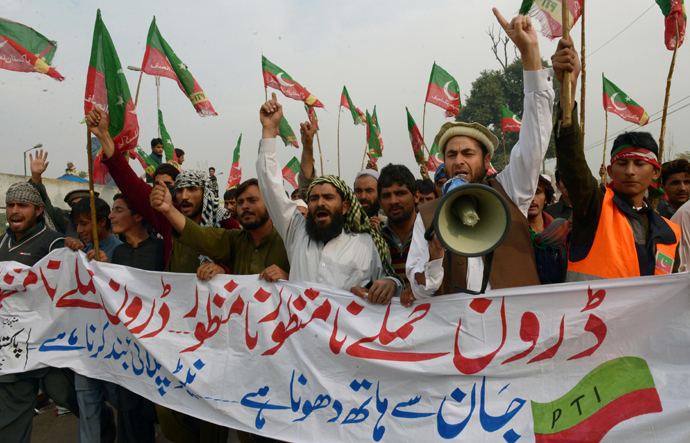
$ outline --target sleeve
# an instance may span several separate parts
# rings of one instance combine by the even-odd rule
[[[541,163],[548,148],[552,132],[554,95],[552,80],[554,73],[552,69],[548,68],[537,71],[523,71],[525,97],[524,102],[523,118],[518,143],[512,148],[509,164],[496,177],[501,184],[512,201],[525,216],[535,195]]]
[[[170,223],[161,213],[153,209],[150,204],[150,196],[152,189],[151,185],[147,184],[137,176],[122,155],[116,153],[112,157],[108,158],[103,161],[107,166],[112,177],[127,201],[131,205],[133,210],[140,214],[155,230],[162,234],[169,231],[167,228]]]
[[[281,168],[276,159],[276,138],[271,139],[262,139],[259,146],[259,154],[256,162],[256,166],[259,188],[272,221],[281,238],[285,239],[286,249],[289,249],[289,231],[296,214],[299,215],[299,219],[305,219],[297,209],[296,203],[290,200],[283,189],[282,176]]]
[[[42,181],[38,183],[35,183],[29,179],[29,183],[39,192],[44,203],[44,209],[53,222],[57,231],[64,234],[69,224],[70,218],[63,210],[54,207],[48,195],[45,187]]]
[[[444,273],[442,262],[442,258],[437,260],[429,261],[428,242],[424,239],[425,228],[421,217],[418,213],[415,220],[412,239],[406,263],[406,275],[415,298],[420,299],[431,298],[440,287],[443,279]],[[425,286],[418,284],[415,278],[416,273],[424,273],[426,282]]]
[[[587,163],[582,142],[577,109],[576,105],[572,112],[572,125],[567,128],[561,126],[561,117],[562,113],[559,109],[555,132],[555,138],[558,170],[562,181],[571,199],[573,222],[571,234],[571,247],[579,247],[589,245],[596,233],[603,202],[603,194],[600,189],[599,184],[592,174]],[[576,252],[573,248],[572,253]]]
[[[678,272],[684,272],[690,270],[690,204],[686,202],[676,213],[672,218],[671,221],[679,225],[681,230],[681,237],[676,251],[680,261]]]
[[[306,199],[308,189],[311,183],[316,177],[316,172],[314,167],[312,170],[312,176],[308,177],[304,174],[301,166],[298,178],[298,186],[301,198],[306,202],[307,198]]]
[[[228,230],[223,228],[203,227],[186,217],[186,222],[183,231],[177,239],[181,243],[208,257],[216,262],[224,263],[229,262],[234,265],[230,260],[234,255],[237,237],[240,231],[236,230]]]

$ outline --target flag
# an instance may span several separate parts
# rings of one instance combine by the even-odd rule
[[[423,165],[426,160],[423,149],[424,142],[419,129],[408,110],[406,106],[407,116],[407,120],[409,135],[412,146],[415,159],[418,165]]]
[[[546,37],[550,39],[559,38],[563,36],[562,19],[562,0],[523,0],[519,13],[522,15],[527,15],[539,21],[541,26],[541,33]],[[582,12],[582,0],[569,0],[568,7],[570,14],[570,19],[571,27],[577,22]]]
[[[299,147],[296,136],[293,131],[285,117],[283,116],[281,119],[278,130],[278,134],[281,138],[286,146],[290,144],[296,148],[300,148]]]
[[[440,152],[436,144],[434,142],[430,151],[430,156],[427,164],[427,168],[429,172],[435,172],[443,163],[443,159],[440,154]]]
[[[317,131],[319,130],[318,120],[314,107],[310,105],[305,104],[304,106],[311,124],[314,125]]]
[[[684,0],[656,0],[656,2],[660,7],[665,18],[665,43],[668,50],[674,50],[676,46],[676,29],[675,24],[678,23],[678,32],[680,40],[678,47],[680,47],[684,41],[687,21],[687,17],[684,2]]]
[[[298,189],[298,185],[296,177],[299,172],[300,168],[300,163],[297,158],[298,157],[293,157],[287,164],[282,171],[283,178],[287,181],[292,185],[294,189]]]
[[[366,133],[367,139],[368,152],[376,159],[380,158],[382,155],[381,148],[378,137],[375,136],[376,128],[372,118],[367,109],[366,113],[367,125],[367,129]]]
[[[355,125],[364,124],[366,123],[366,117],[364,113],[358,108],[354,105],[351,99],[345,86],[341,95],[341,100],[340,105],[351,111],[353,121]]]
[[[107,166],[103,162],[103,153],[102,146],[97,137],[91,135],[91,148],[93,165],[92,166],[92,170],[93,180],[95,184],[110,186],[116,186],[116,185],[110,174]]]
[[[158,164],[152,159],[137,145],[135,148],[129,151],[130,157],[131,158],[137,159],[142,167],[149,176],[153,176],[153,174],[158,166]]]
[[[456,80],[441,67],[434,63],[431,74],[426,97],[425,102],[431,103],[440,107],[446,110],[446,117],[450,117],[457,116],[462,105],[460,99],[459,86]]]
[[[199,116],[217,115],[208,98],[188,69],[187,65],[180,60],[161,35],[157,26],[155,16],[148,31],[146,51],[142,65],[143,72],[150,75],[166,77],[177,81],[179,87],[191,101]]]
[[[324,107],[324,105],[314,96],[297,82],[292,79],[292,77],[279,67],[270,62],[270,61],[262,55],[262,68],[265,86],[278,89],[287,97],[295,100],[302,101],[308,105],[316,107]]]
[[[239,185],[241,183],[241,179],[242,171],[240,163],[240,149],[242,134],[240,134],[235,151],[234,149],[233,161],[226,188],[228,190]]]
[[[63,76],[50,66],[57,48],[57,43],[48,39],[33,29],[24,25],[0,18],[0,68],[18,72],[36,72],[43,73],[59,81],[65,80]]]
[[[138,121],[134,105],[124,73],[111,38],[102,20],[100,10],[98,10],[95,25],[91,54],[87,76],[84,110],[86,116],[96,105],[109,116],[109,124],[108,131],[118,152],[126,152],[136,147],[139,135]]]
[[[486,172],[486,176],[496,175],[498,173],[493,167],[491,163],[489,168]]]
[[[161,137],[163,144],[165,155],[166,162],[172,161],[176,161],[175,154],[174,146],[170,137],[164,124],[162,112],[159,108],[158,113],[158,121],[160,129]]]
[[[648,123],[649,117],[645,110],[641,107],[625,93],[607,79],[602,74],[603,84],[603,105],[606,110],[616,114],[625,120],[643,126]]]
[[[514,131],[520,131],[521,125],[521,120],[515,114],[505,107],[501,106],[501,124],[503,132]]]
[[[376,112],[376,107],[375,105],[373,111],[372,116],[372,120],[376,129],[376,133],[380,147],[381,154],[384,148],[384,147],[381,135],[381,131],[378,120]]]

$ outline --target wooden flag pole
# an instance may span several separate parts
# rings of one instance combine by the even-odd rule
[[[339,178],[341,176],[340,165],[340,155],[339,142],[340,118],[341,116],[342,104],[339,108],[338,124],[337,129],[337,147],[338,167],[338,174]]]
[[[585,134],[585,104],[586,82],[586,72],[585,49],[585,6],[586,0],[582,0],[581,23],[581,89],[580,112],[580,118],[581,138],[584,144]]]
[[[503,145],[504,149],[504,168],[508,165],[507,154],[507,148],[505,142],[505,134],[502,130]]]
[[[321,148],[318,130],[317,128],[316,132],[317,142],[319,150],[320,159],[321,171],[321,175],[323,176],[324,174],[323,161]]]
[[[603,164],[605,167],[606,159],[607,146],[608,128],[608,112],[605,108],[606,123],[605,128],[604,150],[603,148],[602,166]],[[606,186],[606,181],[607,175],[606,168],[601,182],[602,186]]]
[[[363,158],[362,165],[361,169],[363,170],[365,166],[367,153],[368,151],[368,142],[365,146],[364,154]]]
[[[667,79],[667,83],[661,123],[661,131],[659,141],[659,153],[658,157],[659,163],[663,163],[663,153],[665,137],[666,123],[667,114],[672,78],[675,66],[677,51],[679,44],[679,33],[678,24],[676,20],[675,24],[676,36],[676,43],[669,72]],[[656,201],[654,205],[656,209]]]
[[[89,184],[90,200],[91,212],[92,232],[95,255],[95,260],[100,261],[100,255],[96,214],[93,175],[93,165],[91,135],[87,123],[87,152],[88,162]]]
[[[571,94],[571,73],[567,71],[563,75],[563,85],[565,86],[562,90],[562,94],[561,98],[563,113],[562,115],[563,127],[569,127],[571,124],[571,103],[572,99]],[[570,37],[570,25],[568,0],[562,0],[562,20],[563,38],[567,41]]]
[[[425,131],[425,122],[426,106],[427,102],[425,100],[423,115],[423,121],[422,134],[422,138],[424,141]]]
[[[265,99],[266,103],[268,100],[267,91],[267,87],[265,84]]]
[[[140,77],[138,83],[135,100],[135,105],[134,103],[135,108],[135,110],[137,106],[139,93],[143,75],[143,68],[140,72]]]

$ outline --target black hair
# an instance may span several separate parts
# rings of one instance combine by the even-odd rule
[[[210,172],[210,170],[216,171],[215,170],[215,168],[214,167],[210,167],[208,168]]]
[[[238,199],[242,193],[244,193],[247,189],[249,187],[254,185],[258,187],[258,181],[256,178],[252,178],[245,181],[235,188],[235,198]]]
[[[651,151],[658,157],[658,144],[650,132],[627,132],[620,135],[615,139],[611,152],[612,153],[620,147],[624,145],[629,145]]]
[[[169,175],[174,181],[179,174],[179,170],[172,165],[167,163],[163,163],[157,167],[153,174],[153,180],[157,185],[156,176],[162,174]]]
[[[114,195],[113,200],[114,201],[121,199],[125,202],[125,203],[129,210],[130,209],[132,215],[138,214],[137,213],[131,206],[127,200],[122,193],[118,193]]]
[[[233,188],[226,191],[225,192],[223,196],[223,200],[225,200],[234,199],[235,197],[236,188]]]
[[[555,191],[550,181],[539,174],[538,185],[542,185],[544,189],[545,199],[545,206],[553,203],[555,195]]]
[[[175,155],[179,158],[185,155],[185,153],[182,149],[176,148],[174,149]]]
[[[300,193],[299,189],[296,189],[291,193],[290,198],[292,198],[296,195],[294,194],[300,195]],[[301,199],[301,196],[300,197]]]
[[[161,144],[162,146],[163,142],[161,138],[153,138],[151,141],[151,146],[152,148],[157,145],[160,144]]]
[[[416,192],[416,187],[414,175],[412,173],[406,166],[399,164],[389,164],[381,170],[378,181],[378,188],[377,190],[380,197],[383,188],[392,186],[395,183],[407,187],[410,192],[414,195]]]
[[[662,185],[665,185],[667,181],[671,176],[679,173],[683,173],[690,174],[690,162],[685,159],[677,159],[672,161],[664,163],[661,169],[661,177]]]
[[[95,198],[96,218],[97,222],[104,218],[106,219],[106,228],[109,232],[111,229],[111,225],[109,217],[108,217],[111,211],[110,206],[100,197]],[[83,198],[72,207],[71,213],[71,217],[75,225],[79,216],[83,214],[87,215],[91,218],[91,211],[90,198]]]
[[[428,194],[433,193],[437,198],[436,191],[436,187],[434,183],[431,179],[425,178],[427,179],[419,179],[415,181],[417,191],[421,194]]]

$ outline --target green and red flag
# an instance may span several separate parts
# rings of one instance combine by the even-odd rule
[[[228,190],[237,186],[241,183],[242,171],[240,161],[240,149],[242,134],[240,134],[233,156],[233,162],[227,183],[226,190]]]
[[[662,412],[663,408],[649,367],[645,360],[637,357],[621,357],[603,363],[584,376],[572,389],[556,400],[546,403],[531,402],[535,441],[539,443],[556,442],[570,442],[599,443],[609,431],[620,423],[634,417],[652,413]],[[593,353],[596,347],[583,352]]]
[[[154,17],[148,32],[146,51],[142,65],[143,72],[150,75],[166,77],[177,81],[179,87],[191,101],[199,116],[217,115],[208,98],[188,69],[187,65],[180,60],[161,35]]]
[[[103,110],[109,117],[108,131],[114,143],[117,152],[126,152],[136,147],[139,135],[139,127],[135,108],[123,70],[111,38],[102,20],[100,10],[98,10],[95,24],[91,54],[88,71],[84,107],[84,113],[87,114],[96,106]]]
[[[308,116],[308,118],[311,124],[315,127],[317,131],[319,130],[318,119],[314,107],[310,105],[305,104],[304,106]]]
[[[562,0],[523,0],[522,4],[519,11],[520,15],[528,15],[536,20],[540,22],[541,28],[540,32],[546,37],[550,39],[559,38],[563,36],[562,16]],[[581,15],[582,11],[582,0],[569,0],[568,5],[571,27],[575,24]]]
[[[165,155],[166,162],[173,161],[177,161],[175,154],[174,146],[171,138],[168,133],[163,120],[163,115],[161,110],[159,108],[158,113],[158,121],[160,129],[161,137],[163,144]]]
[[[281,138],[286,146],[290,144],[296,148],[300,148],[299,147],[296,136],[293,131],[285,117],[283,116],[281,119],[278,130],[278,134]]]
[[[353,121],[355,125],[364,124],[366,123],[366,117],[364,113],[358,108],[354,105],[351,99],[345,86],[344,85],[341,97],[340,107],[341,106],[351,111]]]
[[[521,119],[518,118],[517,115],[512,112],[508,109],[501,105],[501,124],[503,132],[514,131],[520,131],[521,125]]]
[[[287,97],[295,100],[302,101],[308,105],[316,107],[324,107],[324,105],[313,95],[298,83],[292,79],[292,77],[279,67],[270,62],[267,58],[262,55],[262,67],[264,82],[265,86],[274,88],[279,90]]]
[[[427,163],[427,169],[431,172],[435,172],[443,163],[443,159],[437,146],[434,142],[430,151],[430,156]]]
[[[54,69],[50,65],[57,49],[57,43],[48,39],[30,27],[8,20],[0,18],[0,68],[18,72],[37,72],[45,74],[59,81],[63,81],[64,77]]]
[[[423,149],[424,143],[421,133],[419,129],[411,115],[407,107],[406,106],[407,116],[407,123],[410,141],[411,141],[414,156],[417,163],[420,166],[424,164],[426,160]]]
[[[368,151],[374,159],[379,159],[382,155],[382,151],[379,139],[376,135],[376,126],[372,118],[367,109],[366,113],[367,125],[367,131],[366,131]]]
[[[152,159],[137,145],[135,148],[129,151],[130,157],[131,158],[137,159],[142,167],[149,176],[152,176],[156,169],[159,165]]]
[[[607,79],[602,72],[603,86],[603,105],[606,110],[616,114],[625,120],[643,126],[649,122],[649,117],[645,110],[634,101],[628,95]]]
[[[298,157],[293,157],[282,170],[282,177],[292,185],[294,189],[298,189],[298,184],[296,178],[299,172],[300,168],[300,163],[297,158]]]
[[[679,47],[683,44],[686,30],[687,18],[684,2],[684,0],[656,0],[656,2],[660,7],[665,18],[665,43],[668,50],[674,50],[676,46],[676,21],[678,26],[678,33],[680,41],[677,47]]]
[[[431,74],[427,92],[425,102],[431,103],[440,107],[446,110],[446,117],[450,118],[458,115],[461,106],[459,87],[457,81],[446,71],[435,63],[434,63]]]

